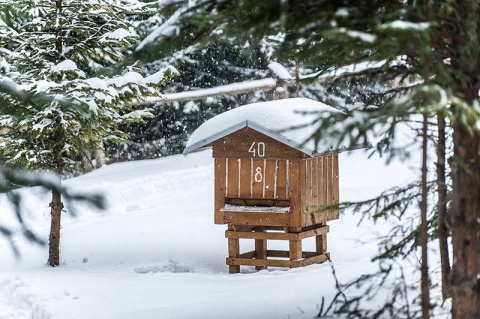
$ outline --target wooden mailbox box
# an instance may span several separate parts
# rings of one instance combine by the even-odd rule
[[[306,124],[316,116],[318,111],[339,112],[323,104],[307,99],[297,98],[246,105],[229,111],[208,120],[194,132],[185,149],[184,154],[206,147],[212,147],[215,164],[215,190],[214,220],[216,224],[227,224],[228,253],[227,264],[231,273],[240,272],[240,265],[249,265],[261,269],[269,266],[293,268],[326,261],[329,257],[326,238],[329,229],[326,222],[340,217],[336,206],[339,202],[338,151],[333,151],[327,141],[319,148],[313,147],[311,142],[305,142],[313,132],[314,126]],[[270,250],[267,247],[267,240],[285,240],[289,242],[289,251]],[[255,239],[255,251],[241,253],[240,248],[240,239]],[[302,239],[316,237],[316,251],[306,253],[302,248]]]

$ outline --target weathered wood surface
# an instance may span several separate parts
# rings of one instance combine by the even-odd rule
[[[214,183],[214,224],[225,224],[224,219],[223,212],[221,212],[221,208],[225,205],[224,201],[226,192],[226,180],[225,163],[225,159],[214,159],[214,172],[215,176]]]
[[[326,211],[324,207],[339,205],[338,154],[331,154],[310,158],[299,156],[299,151],[270,138],[250,128],[243,128],[214,143],[215,169],[215,223],[220,224],[252,225],[257,226],[286,226],[292,229],[300,229],[307,226],[322,224],[339,217],[338,209],[331,208]],[[257,213],[222,210],[225,204],[241,206],[273,206],[290,207],[289,215],[274,215],[267,213]]]
[[[223,223],[241,225],[269,226],[288,226],[290,221],[290,217],[291,213],[277,213],[255,212],[248,212],[228,211],[224,210],[226,211],[222,211],[224,219]]]
[[[302,267],[318,263],[322,263],[328,260],[330,257],[329,253],[318,255],[312,255],[313,253],[304,253],[300,259],[294,260],[265,259],[236,258],[226,258],[226,264],[232,267],[244,265],[247,266],[252,266],[265,268],[268,267],[276,267],[295,268]]]
[[[322,226],[318,228],[298,233],[270,232],[252,232],[234,231],[228,230],[224,233],[226,238],[232,238],[255,239],[282,240],[299,240],[315,236],[322,235],[326,235],[329,231],[329,225],[325,226]]]
[[[249,228],[249,231],[236,231],[234,225],[229,225],[228,229],[225,234],[229,244],[229,254],[226,260],[230,272],[233,273],[240,271],[236,267],[243,265],[253,266],[258,270],[268,267],[284,267],[295,268],[326,261],[329,257],[326,245],[326,237],[330,227],[325,225],[305,227],[300,233],[293,233],[276,231],[272,231],[267,227],[261,227]],[[267,250],[267,240],[286,240],[289,244],[289,251],[277,250]],[[311,237],[316,237],[316,252],[304,252],[302,246],[302,240]],[[240,253],[240,239],[251,239],[255,241],[255,250],[244,253]],[[270,259],[272,258],[284,258],[289,260]]]
[[[306,154],[296,149],[284,144],[249,127],[245,127],[212,143],[213,153],[213,157],[249,158],[257,158],[261,159],[265,158],[272,159],[299,159],[309,157]]]

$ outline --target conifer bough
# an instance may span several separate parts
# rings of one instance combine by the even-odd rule
[[[2,162],[28,169],[53,171],[59,175],[77,168],[76,157],[91,153],[105,143],[125,142],[128,135],[120,130],[121,125],[142,121],[151,114],[149,109],[137,109],[133,107],[148,97],[163,97],[158,91],[178,72],[172,67],[168,67],[152,75],[144,77],[135,65],[127,68],[122,75],[109,76],[107,70],[122,60],[129,50],[139,40],[135,30],[126,20],[128,16],[145,13],[150,9],[146,4],[132,0],[96,0],[90,1],[70,0],[42,1],[0,0],[0,74],[2,81],[0,99],[8,102],[9,107],[0,110],[0,157]],[[60,190],[52,189],[51,213],[52,217],[48,263],[52,266],[60,265],[60,238],[61,216],[64,207]],[[25,99],[14,99],[19,93]]]

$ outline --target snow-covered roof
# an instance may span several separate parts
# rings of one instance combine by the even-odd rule
[[[348,149],[344,146],[339,150],[334,149],[335,141],[322,140],[316,148],[313,140],[309,140],[316,128],[315,124],[311,124],[319,116],[318,112],[324,111],[335,112],[340,112],[340,111],[320,102],[304,98],[294,98],[249,104],[225,112],[210,119],[201,125],[192,135],[189,140],[183,153],[187,154],[209,145],[213,142],[245,127],[251,128],[278,141],[309,155],[312,156]]]

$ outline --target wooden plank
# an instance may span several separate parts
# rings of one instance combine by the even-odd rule
[[[306,213],[308,212],[310,196],[310,185],[311,185],[310,181],[310,177],[309,160],[308,159],[302,161],[302,168],[301,168],[303,173],[302,184],[302,189],[304,189],[304,192],[302,194],[302,199],[305,209],[300,215],[300,225],[304,226],[309,225],[307,221],[309,217]]]
[[[310,208],[310,212],[312,212],[311,217],[310,224],[313,225],[320,224],[324,224],[323,218],[323,214],[318,213],[319,211],[319,183],[320,171],[319,158],[317,157],[312,159],[312,171],[313,177],[312,192],[313,196],[312,201],[312,205]]]
[[[302,239],[303,239],[319,235],[326,234],[329,232],[329,227],[330,226],[326,225],[318,228],[307,231],[306,231],[299,233],[299,238]]]
[[[329,170],[329,166],[328,155],[323,157],[323,163],[323,195],[322,195],[324,199],[323,203],[324,207],[329,205],[329,194],[328,190],[329,186],[329,176],[328,172]],[[327,214],[327,211],[325,211],[321,214],[324,214],[324,218]],[[329,219],[324,219],[327,220]]]
[[[219,210],[225,205],[226,189],[226,159],[220,158],[216,158],[214,161],[214,177],[215,175],[214,184],[215,193],[214,198],[214,224],[224,224],[224,214]]]
[[[277,250],[268,250],[267,253],[267,257],[280,258],[289,258],[289,251]],[[306,251],[302,252],[302,258],[306,259],[309,258],[314,257],[320,255],[315,252],[304,252]],[[238,256],[241,257],[243,256]]]
[[[274,207],[272,206],[286,207],[290,206],[290,201],[288,200],[267,199],[259,198],[239,198],[235,197],[237,198],[225,198],[225,204],[229,204],[239,206],[255,206],[260,205],[258,206]]]
[[[281,260],[263,259],[259,259],[237,258],[227,258],[226,261],[227,265],[231,266],[232,265],[238,265],[236,266],[245,265],[251,266],[270,267],[277,267],[296,268],[291,266],[293,265],[297,265],[299,263],[292,263],[291,261],[287,260]]]
[[[305,158],[307,155],[300,151],[261,133],[249,127],[245,127],[222,138],[212,143],[213,153],[213,157],[249,158],[287,159],[294,158]],[[260,153],[258,143],[264,143],[260,147]]]
[[[275,160],[274,165],[274,185],[273,198],[276,199],[277,197],[277,187],[278,169],[278,160]]]
[[[290,219],[291,213],[278,213],[256,212],[244,212],[228,211],[224,211],[224,222],[230,224],[246,225],[269,226],[288,226]]]
[[[228,254],[229,258],[234,258],[238,256],[240,251],[239,243],[239,239],[233,238],[229,238],[228,241]],[[229,273],[239,273],[240,271],[240,266],[238,265],[230,265],[229,268]]]
[[[320,156],[316,159],[318,159],[318,171],[319,177],[318,188],[319,206],[320,206],[324,205],[325,201],[324,196],[325,185],[324,184],[324,158],[323,156]]]
[[[227,230],[225,233],[225,237],[228,238],[256,239],[281,240],[299,240],[319,235],[323,235],[329,233],[329,226],[325,224],[325,226],[298,233],[271,232],[253,232],[235,231]]]
[[[279,250],[267,250],[267,257],[280,258],[289,258],[289,251]]]
[[[264,182],[265,180],[264,191],[265,194],[264,198],[275,198],[275,192],[276,184],[275,186],[276,178],[275,174],[276,172],[276,160],[266,160],[265,163],[265,175]]]
[[[239,197],[244,198],[251,198],[252,196],[252,177],[253,179],[251,168],[251,160],[249,159],[238,159],[240,164],[240,170],[241,174],[240,181],[240,188]]]
[[[264,160],[260,159],[253,159],[253,176],[252,189],[253,189],[252,193],[252,197],[259,198],[264,198],[264,191],[263,193],[264,187],[264,181],[265,177],[264,166]]]
[[[327,251],[327,236],[326,234],[316,235],[316,252],[318,253],[322,253]]]
[[[320,255],[304,259],[296,260],[292,261],[288,260],[276,260],[268,259],[262,260],[242,258],[227,258],[226,261],[227,265],[243,265],[252,266],[273,267],[296,268],[324,262],[329,259],[329,254],[324,255]]]
[[[333,164],[334,166],[333,171],[334,177],[333,182],[334,180],[334,204],[338,205],[340,201],[339,196],[339,156],[338,154],[334,154]],[[334,210],[334,217],[332,218],[338,219],[339,217],[339,209]]]
[[[287,199],[287,161],[285,160],[277,160],[277,175],[276,194],[276,198],[279,199]]]
[[[334,204],[333,201],[333,190],[332,186],[333,180],[333,155],[331,154],[327,156],[328,160],[327,181],[328,182],[327,197],[328,195],[327,205],[330,206]],[[326,211],[326,218],[327,220],[331,220],[332,212],[331,208],[330,209]]]
[[[301,227],[301,214],[303,214],[303,199],[305,198],[304,181],[305,178],[303,173],[301,160],[296,160],[294,161],[290,161],[289,173],[290,173],[289,179],[290,183],[289,189],[290,193],[291,205],[291,211],[292,211],[290,223],[288,226],[293,227]]]
[[[289,254],[290,260],[297,260],[302,258],[302,240],[290,240],[289,243]]]
[[[294,233],[271,232],[242,232],[228,231],[228,229],[225,233],[225,238],[232,238],[253,239],[257,239],[280,240],[297,240],[301,239],[300,234]]]
[[[255,239],[255,259],[266,259],[267,257],[267,240],[265,239]],[[266,227],[257,227],[255,231],[257,233],[264,233],[266,229],[264,228]],[[256,270],[260,270],[266,268],[265,266],[256,266]]]
[[[227,158],[227,197],[239,197],[238,191],[239,189],[238,184],[239,186],[239,179],[238,172],[239,168],[238,163],[238,159],[234,158]]]
[[[328,253],[326,254],[319,255],[304,259],[298,262],[298,266],[296,267],[303,267],[314,264],[322,263],[326,261],[330,258],[330,255]]]
[[[311,194],[312,194],[311,206],[313,206],[315,211],[316,210],[318,209],[318,158],[313,158],[312,160],[311,158],[312,172],[312,187],[311,185],[312,190]]]
[[[318,208],[320,204],[320,198],[319,194],[320,190],[320,182],[321,174],[320,170],[321,168],[320,163],[320,159],[321,158],[317,157],[315,159],[315,194],[316,200],[315,202],[318,210]]]
[[[252,259],[255,258],[255,251],[252,251],[244,253],[238,255],[238,258],[248,258]]]
[[[317,254],[313,252],[304,252],[301,259],[293,260],[269,259],[256,259],[240,257],[232,257],[226,258],[226,264],[230,266],[238,266],[243,265],[259,267],[263,268],[266,267],[276,267],[293,268],[302,267],[310,265],[327,261],[330,257],[330,253]],[[283,251],[268,250],[267,253],[268,256],[280,258],[288,258],[289,252]],[[253,251],[245,254],[249,256]]]

